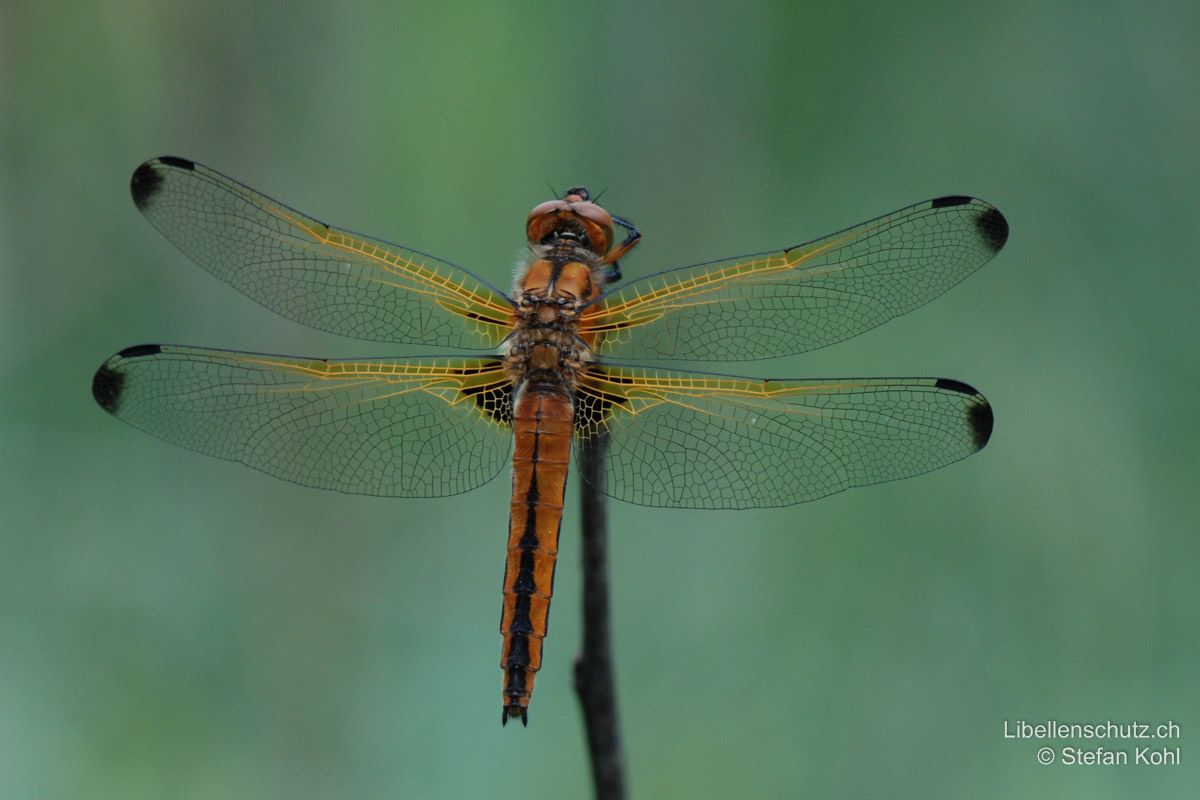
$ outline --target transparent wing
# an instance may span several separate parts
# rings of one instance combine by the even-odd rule
[[[316,328],[359,339],[465,348],[491,348],[499,344],[511,330],[511,304],[504,294],[463,269],[420,252],[333,228],[255,191],[207,167],[177,157],[163,157],[141,164],[130,179],[134,203],[157,230],[198,264],[275,313]]]
[[[93,395],[102,408],[128,423],[176,445],[234,461],[299,484],[347,492],[382,496],[431,497],[450,495],[476,488],[496,476],[508,462],[511,449],[511,387],[497,358],[321,360],[163,345],[145,345],[126,349],[104,363],[93,378]]]
[[[609,433],[604,491],[615,498],[642,505],[683,508],[741,508],[783,506],[811,500],[850,488],[908,477],[932,470],[970,455],[986,445],[994,420],[987,400],[967,384],[947,379],[889,379],[765,380],[687,372],[595,365],[584,371],[577,393],[577,436],[588,437],[603,429]]]
[[[603,297],[582,315],[582,330],[596,333],[596,352],[619,353],[621,357],[721,361],[769,358],[807,351],[847,339],[919,306],[942,294],[988,261],[1003,247],[1009,230],[999,210],[981,200],[956,195],[923,202],[817,240],[783,250],[680,268],[645,277]]]

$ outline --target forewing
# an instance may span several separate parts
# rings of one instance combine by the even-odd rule
[[[842,490],[917,475],[956,461],[982,449],[992,432],[993,416],[987,400],[967,384],[947,379],[889,379],[765,380],[686,372],[594,365],[584,372],[577,393],[577,437],[608,431],[604,492],[635,504],[681,508],[741,508],[783,506],[816,499]]]
[[[495,348],[511,330],[511,304],[505,295],[463,269],[423,253],[328,226],[204,166],[177,157],[163,157],[141,164],[130,179],[134,203],[156,229],[198,264],[272,311],[316,328],[359,339],[465,348]]]
[[[145,345],[124,350],[104,363],[93,378],[93,394],[98,403],[113,415],[173,444],[244,464],[294,483],[351,493],[386,496],[429,497],[452,495],[472,489],[496,477],[508,461],[511,448],[511,386],[497,358],[322,360],[162,345]]]
[[[987,262],[1005,245],[1008,223],[996,208],[979,199],[955,196],[923,202],[817,240],[783,250],[685,267],[648,276],[604,297],[583,314],[581,329],[596,333],[596,352],[639,358],[723,361],[768,358],[808,351],[846,339],[920,306],[943,293]]]

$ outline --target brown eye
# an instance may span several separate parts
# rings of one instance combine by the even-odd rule
[[[574,231],[585,235],[592,250],[602,256],[608,252],[614,237],[614,229],[611,215],[601,207],[585,200],[570,200],[581,195],[571,193],[578,192],[586,194],[587,189],[579,188],[568,190],[567,200],[552,200],[541,203],[530,212],[527,221],[527,240],[532,243],[539,243],[559,232]]]
[[[527,227],[531,225],[537,218],[549,215],[556,211],[568,208],[568,204],[562,200],[552,200],[538,204],[529,214],[527,220]]]
[[[570,204],[570,209],[580,216],[589,221],[611,230],[613,225],[611,215],[605,209],[591,202],[575,202]]]
[[[591,202],[576,202],[570,204],[570,209],[585,221],[592,224],[586,226],[592,237],[598,253],[603,254],[607,252],[614,238],[614,229],[611,215],[605,209]],[[598,228],[603,237],[603,241],[597,241],[594,233]]]
[[[535,243],[540,241],[554,229],[557,212],[567,209],[569,205],[563,200],[550,200],[537,205],[529,214],[527,220],[527,240]]]

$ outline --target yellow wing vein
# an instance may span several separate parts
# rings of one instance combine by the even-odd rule
[[[380,392],[342,405],[341,408],[386,401],[421,391],[453,408],[468,402],[472,399],[461,391],[474,385],[499,387],[507,383],[507,378],[499,364],[490,364],[480,367],[457,367],[434,364],[409,364],[361,362],[326,362],[322,361],[298,362],[266,358],[239,356],[232,360],[309,377],[314,381],[301,386],[274,387],[270,393],[334,393],[352,387],[362,389],[380,388]]]
[[[355,254],[381,266],[384,271],[407,278],[426,288],[413,288],[383,281],[381,283],[435,297],[443,308],[461,316],[469,316],[479,308],[496,313],[496,317],[481,320],[501,326],[507,325],[511,310],[507,305],[497,303],[493,292],[481,293],[476,289],[468,287],[464,281],[450,278],[411,259],[405,258],[384,248],[321,223],[300,217],[286,208],[276,204],[264,211],[305,232],[315,241],[332,249]],[[242,192],[243,199],[252,204],[262,206],[257,197]]]
[[[784,256],[776,255],[728,264],[706,272],[690,274],[673,283],[665,283],[659,287],[612,305],[601,305],[594,315],[584,316],[583,323],[588,331],[602,331],[639,325],[657,320],[669,311],[678,308],[726,302],[724,298],[693,303],[673,304],[667,302],[673,298],[689,298],[720,291],[736,280],[743,285],[754,285],[771,276],[794,270],[805,262],[874,232],[877,227],[871,227],[822,243],[819,247],[784,252]],[[841,267],[832,267],[812,274],[823,275],[839,271]],[[789,252],[796,252],[795,257],[788,257]]]

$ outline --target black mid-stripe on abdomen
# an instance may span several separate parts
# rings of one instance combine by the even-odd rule
[[[506,665],[509,670],[506,689],[522,694],[525,688],[524,671],[530,664],[528,637],[533,631],[531,616],[531,597],[537,588],[534,572],[534,551],[538,548],[537,521],[537,506],[539,497],[537,475],[540,432],[534,433],[533,460],[529,485],[523,502],[527,509],[524,530],[519,546],[522,550],[519,572],[512,588],[517,595],[514,614],[510,629],[512,640]]]
[[[524,719],[535,676],[541,665],[542,644],[547,630],[550,599],[552,592],[574,413],[570,398],[559,389],[534,387],[521,394],[514,410],[515,451],[507,560],[504,584],[505,604],[500,627],[506,641],[500,662],[506,673],[504,685],[504,719],[517,715]]]

